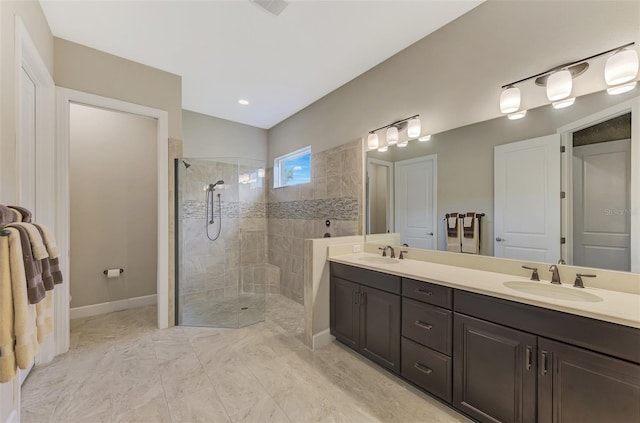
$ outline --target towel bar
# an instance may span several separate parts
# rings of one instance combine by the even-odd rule
[[[6,229],[2,229],[1,231],[0,229],[0,236],[8,236],[12,233],[10,231]]]

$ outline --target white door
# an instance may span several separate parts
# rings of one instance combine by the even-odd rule
[[[36,86],[25,70],[21,67],[20,79],[19,110],[19,128],[17,145],[19,153],[20,167],[19,178],[18,205],[25,207],[34,213],[36,209]]]
[[[561,218],[560,199],[560,135],[556,134],[494,147],[494,256],[520,260],[544,262],[557,262],[560,258],[560,222]]]
[[[432,249],[437,249],[436,234],[436,225],[437,213],[436,204],[437,194],[436,190],[437,184],[437,155],[432,155],[395,163],[395,230],[401,234],[401,242],[415,248]]]
[[[574,265],[585,266],[624,271],[631,271],[630,240],[631,139],[573,147],[573,177]]]

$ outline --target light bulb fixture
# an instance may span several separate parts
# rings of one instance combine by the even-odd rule
[[[429,141],[431,140],[431,136],[430,134],[426,134],[428,135],[420,136],[418,139],[419,142],[424,142]]]
[[[410,139],[418,138],[420,136],[421,130],[421,122],[418,116],[411,118],[408,122],[407,130],[407,134]]]
[[[263,168],[259,168],[257,171],[258,177],[260,178],[264,178],[265,176],[265,169]]]
[[[575,96],[571,98],[565,99],[558,101],[552,103],[553,108],[556,109],[562,109],[570,106],[574,104],[575,102]]]
[[[637,51],[634,49],[621,49],[607,59],[604,72],[606,81],[609,86],[618,85],[626,83],[635,79],[638,74],[639,66],[639,60]]]
[[[632,81],[634,82],[631,82],[619,85],[613,87],[607,88],[607,93],[611,95],[615,95],[625,93],[632,90],[636,87],[637,83],[637,81]]]
[[[379,145],[379,138],[377,134],[375,133],[370,133],[368,136],[367,143],[368,149],[373,150],[373,149],[377,149]]]
[[[239,99],[238,102],[241,105],[248,105],[250,104],[249,100],[243,99]]]
[[[421,123],[418,114],[405,118],[375,129],[369,132],[367,139],[367,148],[370,150],[376,149],[380,152],[384,152],[387,151],[390,145],[397,145],[400,147],[405,147],[411,139],[419,138],[421,130]],[[404,130],[405,126],[407,129],[407,140],[399,141],[399,134],[400,130]],[[382,130],[386,130],[386,134],[385,141],[381,140],[377,132]]]
[[[520,107],[521,100],[520,89],[516,87],[510,86],[503,90],[500,96],[500,109],[502,113],[506,114],[516,112]]]
[[[565,69],[553,73],[548,77],[547,82],[546,91],[548,100],[552,102],[562,100],[570,96],[572,90],[573,80],[572,76],[569,70]]]
[[[527,110],[523,110],[508,114],[507,116],[509,120],[516,120],[524,118],[526,116]]]
[[[397,143],[399,139],[399,132],[397,127],[395,126],[391,126],[387,128],[386,135],[386,141],[387,145],[392,145],[397,144]]]
[[[521,103],[521,93],[516,85],[535,78],[535,85],[546,87],[547,98],[554,108],[558,109],[571,106],[575,101],[575,97],[571,97],[573,86],[573,80],[585,72],[590,68],[590,60],[605,55],[610,55],[606,62],[604,74],[605,81],[609,87],[607,91],[610,95],[620,94],[632,90],[637,85],[635,79],[637,77],[640,66],[640,62],[634,41],[624,45],[566,64],[561,65],[537,74],[503,85],[500,97],[500,111],[512,120],[520,119],[526,115],[526,110],[519,111]]]

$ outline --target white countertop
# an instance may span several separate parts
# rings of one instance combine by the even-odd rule
[[[585,289],[573,288],[573,280],[561,284],[564,289],[579,290],[600,297],[602,301],[593,302],[559,299],[527,293],[507,287],[503,283],[511,281],[531,282],[526,278],[505,274],[472,269],[408,259],[392,264],[366,261],[368,257],[380,257],[380,255],[362,252],[328,257],[330,261],[437,284],[454,288],[527,304],[544,308],[615,323],[640,329],[640,295],[626,293],[589,287],[589,278],[584,279]],[[546,281],[535,282],[561,288]]]

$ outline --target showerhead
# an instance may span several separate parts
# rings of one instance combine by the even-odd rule
[[[218,181],[212,184],[206,185],[203,187],[203,191],[214,191],[216,186],[223,185],[224,185],[224,181],[222,180],[218,180]]]
[[[182,160],[182,162],[184,165],[187,170],[188,168],[192,165],[186,162],[187,161]]]
[[[219,180],[213,184],[213,188],[214,187],[218,185],[224,185],[224,181],[223,180]]]

